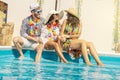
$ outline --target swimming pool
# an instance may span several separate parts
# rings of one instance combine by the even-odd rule
[[[41,62],[38,64],[34,64],[34,62],[35,52],[32,50],[27,50],[25,49],[23,50],[25,54],[24,60],[21,61],[16,58],[19,56],[16,49],[10,49],[6,48],[8,49],[0,49],[0,80],[120,80],[120,65],[119,67],[120,61],[120,56],[106,55],[100,55],[100,58],[105,65],[106,65],[105,67],[101,67],[97,66],[96,65],[95,61],[94,61],[91,56],[90,58],[93,64],[95,64],[95,66],[86,66],[82,58],[74,60],[71,60],[66,53],[64,53],[65,57],[69,60],[70,63],[69,64],[61,63],[60,64],[59,59],[57,56],[54,52],[55,51],[44,51],[42,57]]]

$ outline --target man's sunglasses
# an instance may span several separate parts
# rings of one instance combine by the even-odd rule
[[[33,10],[33,12],[37,13],[41,13],[43,11],[41,10]]]

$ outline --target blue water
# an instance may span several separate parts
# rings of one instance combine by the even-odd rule
[[[69,64],[61,63],[60,64],[59,59],[55,53],[56,52],[44,51],[42,57],[42,58],[39,64],[34,64],[34,62],[35,52],[31,50],[24,50],[25,56],[23,60],[21,61],[17,59],[19,56],[18,52],[17,51],[13,49],[14,50],[0,50],[0,80],[120,80],[120,65],[119,67],[120,61],[120,57],[118,56],[99,56],[102,61],[105,65],[105,67],[102,67],[96,66],[96,64],[92,57],[90,57],[91,61],[94,65],[95,66],[86,66],[83,61],[85,61],[81,58],[83,57],[79,58],[81,59],[71,60],[66,53],[64,53],[65,57],[69,60],[70,63]]]

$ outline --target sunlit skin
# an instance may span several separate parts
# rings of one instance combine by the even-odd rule
[[[77,38],[75,40],[71,40],[69,48],[70,47],[72,49],[81,50],[81,54],[82,54],[85,60],[86,65],[91,66],[92,64],[89,59],[87,50],[89,50],[91,55],[93,56],[98,66],[104,66],[104,65],[100,60],[97,54],[97,52],[92,42],[88,42],[88,41],[81,39],[77,39],[79,38],[81,33],[82,27],[81,23],[79,23],[78,21],[77,26],[74,27],[78,27],[78,31],[79,29],[78,33],[73,35],[65,34],[65,29],[69,21],[70,22],[71,20],[72,23],[71,24],[74,22],[75,25],[75,21],[74,20],[73,22],[74,18],[76,21],[80,19],[75,19],[76,17],[71,15],[72,14],[68,14],[67,12],[67,19],[64,20],[62,26],[60,34],[62,38],[61,42],[62,40],[63,42],[68,38]]]
[[[40,61],[42,52],[42,48],[43,44],[41,38],[28,36],[27,35],[26,39],[33,41],[37,43],[39,43],[39,44],[35,49],[36,53],[37,51],[35,59],[35,63],[38,63]],[[22,46],[24,42],[23,41],[21,37],[17,36],[18,37],[14,37],[13,40],[14,44],[16,47],[20,55],[19,59],[22,60],[24,57],[22,50]],[[37,7],[35,10],[31,11],[32,20],[36,23],[38,18],[39,19],[40,19],[40,15],[41,11],[40,12],[40,7]]]
[[[68,62],[65,58],[61,50],[58,42],[58,37],[56,41],[47,41],[44,48],[47,49],[55,49],[55,50],[60,58],[64,63],[68,63]],[[57,20],[59,20],[59,18],[58,14],[53,14],[52,17],[53,15],[53,19],[52,19],[48,22],[50,23],[46,25],[51,25]],[[56,34],[54,33],[53,33],[54,35]]]

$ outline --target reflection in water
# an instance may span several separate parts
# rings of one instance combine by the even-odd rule
[[[102,80],[106,79],[109,80],[113,79],[118,80],[120,79],[120,70],[119,70],[120,68],[118,64],[114,62],[114,66],[113,64],[108,64],[108,62],[108,61],[103,63],[107,64],[105,67],[93,66],[86,66],[85,64],[71,63],[67,64],[58,62],[45,59],[42,58],[41,62],[38,64],[34,64],[33,59],[25,57],[24,60],[21,61],[21,60],[11,58],[10,54],[8,57],[8,55],[6,56],[0,56],[0,75],[3,80],[27,80],[25,79],[29,80],[33,79],[34,80],[99,80],[103,79]],[[112,60],[111,63],[113,63]]]
[[[38,80],[42,78],[41,73],[41,65],[39,64],[35,64],[35,69],[34,67],[35,71],[35,75],[33,76],[33,80]]]
[[[58,67],[55,73],[58,74],[60,74],[62,71],[64,67],[65,66],[62,65],[58,66]]]

